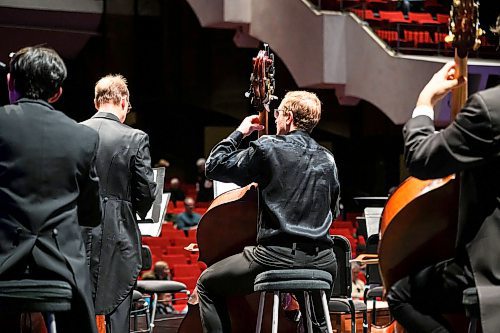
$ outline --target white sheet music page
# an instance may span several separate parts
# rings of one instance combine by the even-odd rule
[[[153,168],[154,179],[157,185],[157,191],[156,189],[155,199],[151,208],[147,213],[145,218],[141,219],[137,214],[136,217],[142,236],[150,236],[157,237],[160,235],[162,222],[163,222],[166,213],[166,209],[171,193],[162,193],[163,191],[165,174],[165,167],[159,168]]]
[[[233,183],[226,183],[218,181],[214,181],[214,187],[213,185],[214,191],[214,197],[216,197],[222,194],[231,190],[237,189],[241,187]]]

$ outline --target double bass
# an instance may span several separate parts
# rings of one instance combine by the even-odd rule
[[[222,259],[242,251],[245,246],[256,245],[258,209],[258,184],[252,183],[242,188],[226,192],[215,198],[202,218],[198,226],[197,237],[197,242],[199,253],[199,260],[209,266]],[[253,58],[253,69],[250,79],[250,88],[244,95],[251,100],[252,105],[259,113],[259,123],[265,127],[258,136],[267,134],[268,124],[269,104],[275,98],[273,95],[275,86],[274,71],[274,55],[269,51],[269,46],[265,44],[264,49],[259,51],[257,56]],[[256,293],[245,296],[236,296],[228,298],[227,301],[233,332],[243,333],[248,332],[254,332],[258,309],[259,297]],[[195,289],[188,302],[188,311],[179,328],[177,333],[202,333],[202,328],[197,299],[197,294]],[[286,320],[280,320],[280,327],[279,332],[295,332],[296,326]],[[269,322],[271,313],[267,319],[264,315],[264,320]]]
[[[459,181],[457,175],[450,175],[441,179],[422,180],[411,177],[405,180],[390,197],[384,208],[381,219],[380,230],[379,260],[380,270],[385,290],[389,290],[393,284],[402,278],[440,261],[453,257],[454,253],[455,237],[457,233]],[[450,32],[445,41],[452,43],[455,49],[456,77],[467,77],[467,59],[469,50],[476,49],[480,45],[479,36],[483,33],[478,27],[478,4],[473,0],[453,0],[449,28]],[[467,98],[467,85],[463,85],[452,90],[451,112],[454,118],[465,103]]]

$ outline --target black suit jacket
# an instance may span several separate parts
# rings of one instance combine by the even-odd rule
[[[156,186],[154,182],[150,156],[148,135],[143,132],[121,123],[113,113],[99,112],[83,124],[98,131],[100,139],[97,157],[97,172],[100,178],[100,192],[103,204],[104,216],[102,225],[84,232],[90,251],[90,266],[95,302],[95,309],[97,314],[110,314],[127,296],[133,287],[141,269],[141,237],[135,214],[144,216],[150,208],[154,200]]]
[[[68,281],[74,288],[72,310],[73,321],[80,323],[71,330],[77,332],[96,332],[95,321],[90,289],[88,270],[85,261],[85,250],[80,231],[80,225],[94,226],[100,223],[101,214],[98,192],[98,181],[95,168],[95,160],[98,144],[98,136],[95,131],[78,124],[45,102],[37,100],[22,99],[15,104],[0,108],[0,279],[10,279],[22,272],[28,263],[33,270]]]
[[[404,126],[405,150],[405,158],[411,174],[419,178],[425,179],[442,177],[460,171],[461,186],[460,193],[458,230],[456,242],[457,259],[465,263],[470,262],[479,294],[483,332],[497,332],[500,325],[500,233],[500,85],[471,96],[465,106],[451,125],[438,133],[434,133],[434,125],[430,118],[422,116],[412,119]]]

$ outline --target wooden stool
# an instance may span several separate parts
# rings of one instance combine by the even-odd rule
[[[288,269],[284,270],[272,270],[261,273],[256,277],[254,285],[254,291],[261,291],[256,329],[257,333],[261,331],[264,304],[266,292],[273,292],[273,308],[272,333],[278,333],[278,314],[279,298],[280,292],[290,292],[294,293],[303,292],[305,301],[305,317],[307,320],[308,332],[312,332],[312,326],[311,315],[309,312],[311,291],[319,290],[321,295],[324,314],[329,333],[332,333],[332,328],[329,313],[327,300],[325,291],[330,291],[332,284],[332,276],[327,272],[315,269]]]

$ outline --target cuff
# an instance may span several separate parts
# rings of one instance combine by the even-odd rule
[[[434,120],[434,111],[432,107],[428,106],[421,105],[416,107],[415,108],[412,114],[412,118],[414,118],[420,116],[426,116]]]
[[[228,139],[230,139],[236,142],[236,145],[239,146],[244,137],[243,133],[237,130],[235,131],[229,135]]]

